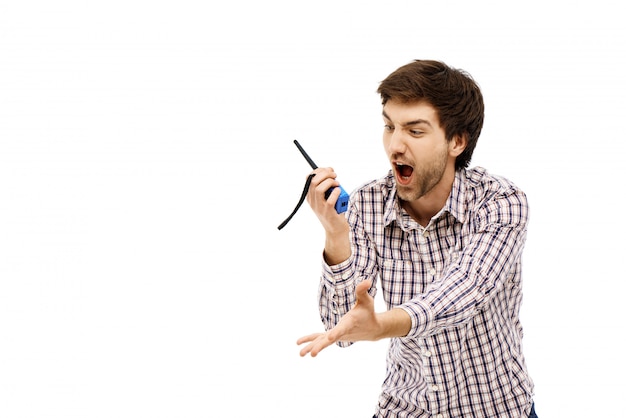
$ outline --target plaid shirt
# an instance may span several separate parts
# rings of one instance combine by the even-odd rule
[[[332,266],[324,264],[319,297],[321,317],[326,329],[331,329],[354,304],[356,284],[369,277],[374,283],[370,292],[373,297],[380,285],[388,309],[401,308],[411,316],[412,328],[406,337],[391,339],[387,357],[387,370],[376,410],[376,417],[439,417],[444,418],[485,417],[528,417],[532,403],[533,383],[527,372],[522,349],[522,327],[518,318],[522,296],[521,257],[527,232],[528,207],[525,194],[509,181],[492,175],[479,168],[457,170],[450,196],[442,210],[424,227],[415,222],[398,204],[393,174],[367,184],[351,194],[347,218],[351,228],[352,256],[343,263]],[[352,343],[337,343],[346,347]]]

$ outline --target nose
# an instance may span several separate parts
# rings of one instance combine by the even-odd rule
[[[406,150],[406,144],[403,132],[399,129],[395,129],[391,132],[387,133],[387,146],[389,155],[398,154],[404,154]]]

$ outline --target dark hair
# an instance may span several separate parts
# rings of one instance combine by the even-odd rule
[[[440,61],[426,60],[416,60],[397,69],[381,82],[377,91],[381,96],[383,105],[391,99],[407,102],[425,101],[432,105],[437,111],[441,125],[446,134],[446,138],[449,142],[454,136],[467,134],[467,145],[463,153],[458,156],[455,162],[455,169],[468,167],[475,147],[482,128],[484,117],[484,106],[482,94],[478,85],[469,74],[462,70],[452,68]]]

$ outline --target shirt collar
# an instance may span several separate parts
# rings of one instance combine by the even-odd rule
[[[467,206],[466,199],[466,183],[467,181],[465,168],[455,171],[455,178],[452,187],[451,192],[442,209],[435,217],[440,217],[443,213],[448,212],[460,222],[464,223],[466,219],[466,210]],[[384,225],[387,226],[395,221],[399,221],[406,212],[401,209],[397,197],[397,192],[395,180],[391,170],[384,179],[386,185],[389,192],[385,201],[384,220]]]
[[[465,223],[467,216],[467,202],[466,198],[467,178],[466,169],[460,169],[455,172],[455,179],[453,183],[451,192],[444,206],[445,209],[461,223]]]

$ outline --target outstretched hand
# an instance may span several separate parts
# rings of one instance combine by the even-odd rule
[[[371,280],[365,280],[357,285],[356,290],[356,302],[354,307],[344,315],[335,327],[327,332],[323,333],[315,333],[302,337],[297,340],[298,345],[308,343],[300,352],[300,356],[305,356],[309,353],[313,358],[321,351],[327,347],[339,341],[353,342],[358,341],[374,341],[383,337],[383,328],[375,311],[374,298],[367,293],[372,284]]]

